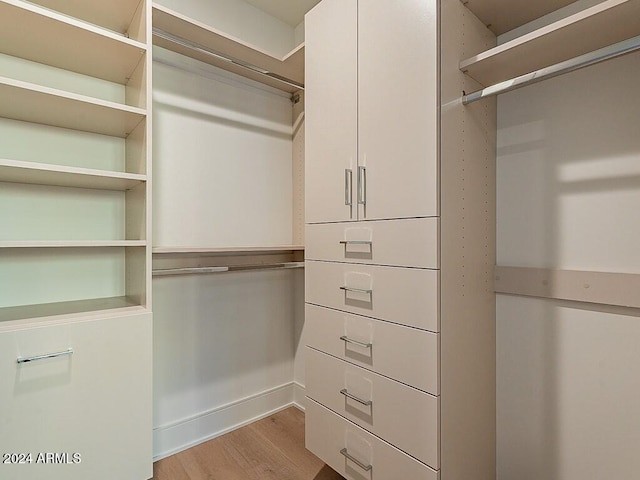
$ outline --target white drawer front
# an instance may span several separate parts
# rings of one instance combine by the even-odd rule
[[[308,345],[342,359],[392,378],[435,395],[439,394],[438,369],[438,358],[439,334],[416,329],[313,305],[307,304],[305,308],[305,319],[306,337]]]
[[[435,270],[336,263],[312,261],[307,261],[305,268],[305,298],[307,303],[319,305],[402,324],[435,332],[439,332],[439,272]]]
[[[0,332],[0,452],[32,453],[33,463],[25,465],[0,465],[0,478],[8,480],[50,479],[146,479],[152,475],[152,414],[151,369],[152,347],[151,313],[10,331]],[[73,348],[72,354],[18,364],[17,358],[63,352]],[[38,453],[58,453],[57,464],[36,462]]]
[[[423,392],[307,347],[306,358],[306,395],[348,419],[435,469],[439,469],[438,414],[438,398]]]
[[[439,268],[438,239],[439,218],[419,218],[350,223],[312,224],[306,226],[305,243],[305,255],[307,259],[396,266],[403,266],[435,269]]]
[[[398,479],[417,480],[439,480],[439,472],[425,465],[376,437],[311,400],[307,399],[305,417],[306,447],[344,477],[349,480],[394,480]],[[341,451],[348,455],[364,466],[371,465],[371,469],[367,471],[352,460],[343,455]]]

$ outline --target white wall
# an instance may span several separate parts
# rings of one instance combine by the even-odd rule
[[[293,111],[289,95],[162,49],[154,48],[153,83],[154,219],[154,246],[205,246],[210,247],[286,245],[292,243]],[[162,458],[282,408],[301,398],[299,383],[304,383],[301,338],[303,333],[304,271],[286,270],[164,277],[154,277],[154,457]],[[203,5],[181,3],[173,7],[206,23],[207,19],[197,15]],[[234,14],[222,9],[219,21],[231,21]],[[216,8],[232,5],[218,1]],[[247,17],[239,23],[248,27]]]
[[[640,137],[638,128],[640,96],[634,94],[640,73],[640,55],[634,54],[500,96],[498,104],[497,263],[503,265],[640,273],[638,206],[640,202]],[[497,301],[497,356],[498,480],[582,480],[586,478],[635,478],[640,470],[640,401],[640,381],[636,370],[640,362],[640,320],[636,311],[499,295]]]
[[[284,245],[292,243],[292,103],[287,95],[233,75],[215,68],[156,47],[154,51],[153,109],[154,133],[153,137],[154,165],[154,246],[207,246],[211,247]]]

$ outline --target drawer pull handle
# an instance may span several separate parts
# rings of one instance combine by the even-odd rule
[[[366,245],[370,246],[372,245],[372,241],[366,241],[348,240],[343,240],[338,243],[345,245]]]
[[[344,448],[340,450],[340,454],[341,454],[349,460],[356,464],[357,465],[365,471],[369,471],[372,470],[372,464],[366,465],[358,460],[348,453],[347,448]]]
[[[67,356],[73,354],[73,350],[74,349],[70,348],[64,351],[35,356],[29,357],[17,357],[17,363],[20,364],[36,361],[54,358],[62,356]]]
[[[340,340],[342,340],[348,343],[354,344],[364,348],[372,348],[372,343],[366,343],[357,341],[349,338],[345,335],[344,335],[340,337]]]
[[[365,406],[372,406],[372,400],[368,400],[366,401],[359,398],[351,394],[346,390],[348,389],[344,389],[340,390],[340,393],[346,397],[351,399]]]
[[[372,295],[373,291],[372,289],[363,289],[353,288],[345,286],[341,286],[340,289],[346,292],[350,292],[366,294]]]

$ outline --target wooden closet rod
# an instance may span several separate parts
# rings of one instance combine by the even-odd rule
[[[465,94],[461,99],[464,106],[476,101],[510,91],[589,66],[627,54],[640,49],[640,35],[629,39],[603,48],[545,68],[510,79],[469,94]]]
[[[155,36],[190,49],[218,59],[230,63],[258,74],[280,82],[287,85],[303,90],[305,85],[281,76],[264,69],[215,51],[201,45],[195,43],[183,38],[169,33],[154,26],[152,31]]]
[[[159,269],[151,271],[153,276],[183,275],[186,274],[202,274],[223,273],[239,271],[273,270],[280,269],[304,268],[304,262],[284,262],[282,263],[247,265],[212,266],[208,267],[193,267],[181,268]]]

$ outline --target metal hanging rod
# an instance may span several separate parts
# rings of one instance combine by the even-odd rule
[[[215,51],[203,46],[167,32],[156,27],[152,30],[154,36],[161,38],[168,41],[226,62],[240,67],[250,71],[277,81],[290,86],[303,90],[305,85],[248,63]]]
[[[240,271],[276,270],[285,269],[304,268],[304,262],[285,262],[283,263],[249,265],[236,265],[224,266],[202,267],[193,267],[179,268],[161,269],[153,270],[151,275],[156,276],[181,275],[188,274],[203,274],[222,273]]]
[[[627,54],[640,49],[640,35],[629,39],[603,48],[548,67],[513,78],[483,89],[463,96],[462,101],[464,106],[476,101],[510,91],[589,66]]]

